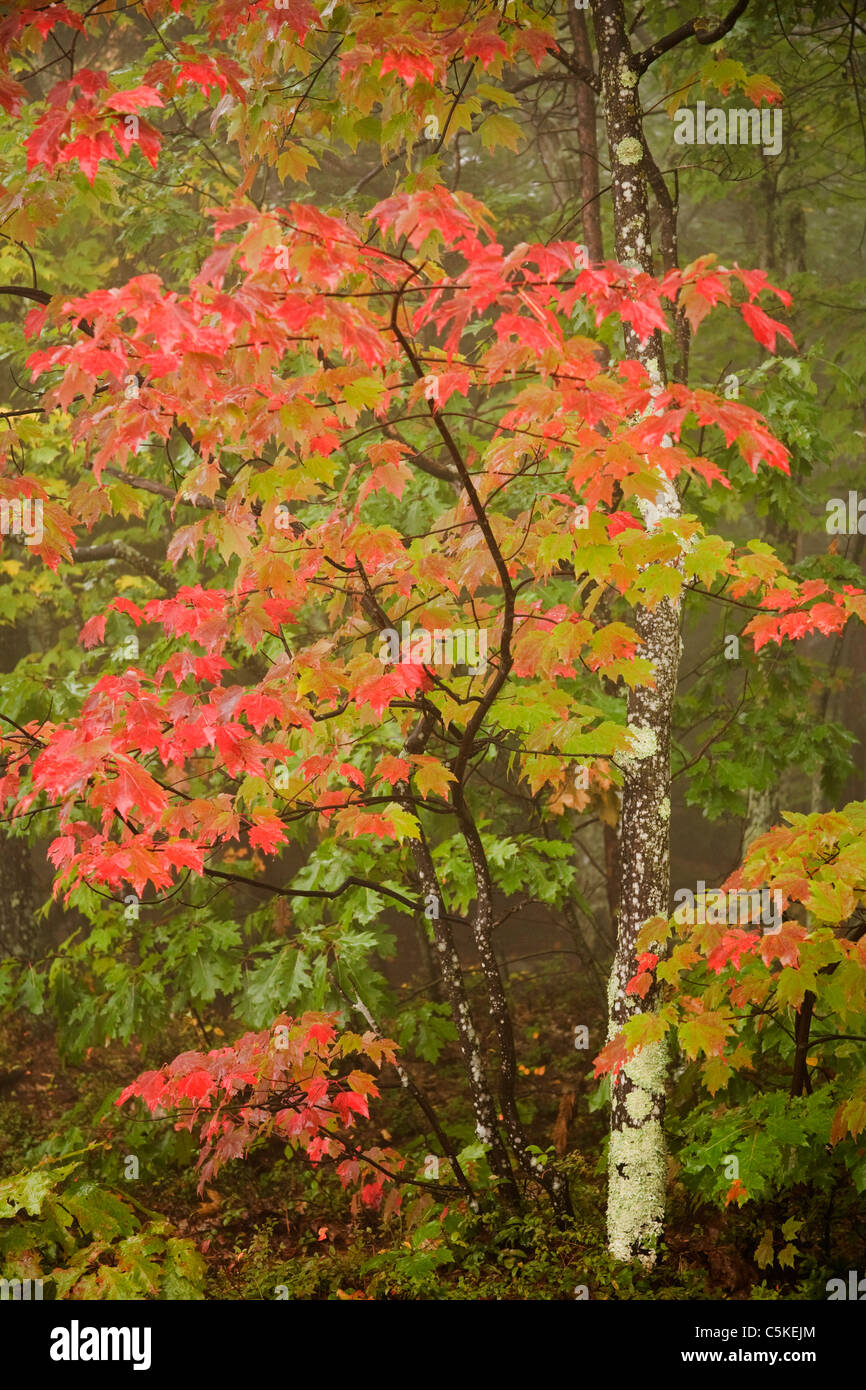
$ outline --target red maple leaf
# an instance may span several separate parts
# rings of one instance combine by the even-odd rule
[[[771,352],[776,353],[776,338],[779,333],[796,349],[796,344],[790,329],[779,321],[772,318],[756,305],[744,303],[739,306],[744,320],[758,342],[764,346]]]

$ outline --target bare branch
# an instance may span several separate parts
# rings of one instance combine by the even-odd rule
[[[590,68],[585,67],[564,51],[558,49],[551,54],[558,61],[574,76],[584,82],[598,94],[601,90],[601,84],[599,76]]]
[[[99,545],[77,548],[74,553],[73,563],[86,563],[107,560],[120,560],[151,578],[164,589],[173,591],[173,586],[159,562],[144,554],[124,541],[118,539]]]
[[[637,55],[636,63],[640,75],[658,58],[689,39],[694,37],[699,44],[706,46],[716,43],[729,32],[748,6],[750,0],[737,0],[737,2],[722,21],[714,28],[709,27],[711,22],[700,16],[688,21]]]

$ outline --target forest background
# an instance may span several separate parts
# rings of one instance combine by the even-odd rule
[[[864,1262],[866,962],[862,552],[864,29],[856,4],[736,4],[701,20],[684,4],[247,4],[15,5],[0,23],[0,168],[3,852],[0,856],[0,1247],[4,1279],[38,1279],[59,1298],[822,1298]],[[774,117],[780,142],[697,142],[699,102],[704,109]],[[719,887],[757,891],[763,912],[735,916],[710,895]],[[453,644],[484,633],[484,661]]]

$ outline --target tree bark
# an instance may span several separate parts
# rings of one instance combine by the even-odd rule
[[[758,790],[749,786],[747,793],[747,808],[743,831],[741,850],[742,858],[753,842],[768,831],[779,818],[778,788],[774,787]]]
[[[638,607],[633,621],[640,640],[639,653],[653,662],[655,685],[639,687],[629,694],[628,717],[633,752],[626,758],[620,842],[620,902],[616,951],[609,985],[609,1036],[615,1035],[629,1018],[654,1007],[652,992],[643,1000],[625,990],[636,969],[635,940],[644,921],[655,914],[668,915],[670,886],[669,803],[671,722],[680,658],[679,605],[665,599],[653,609]],[[643,1048],[612,1081],[608,1205],[608,1245],[613,1256],[652,1266],[663,1229],[667,1165],[663,1124],[668,1060],[667,1046],[661,1041]],[[652,164],[644,141],[638,95],[639,66],[628,39],[622,0],[593,0],[593,18],[598,47],[603,105],[611,162],[616,258],[650,273],[654,270],[648,195]],[[627,353],[641,361],[659,388],[665,382],[665,365],[659,336],[641,345],[629,329],[625,335]],[[660,474],[658,496],[642,508],[648,532],[681,511],[677,490]]]
[[[604,260],[604,252],[599,191],[599,160],[595,93],[587,82],[575,76],[574,83],[579,145],[579,190],[583,237],[590,262],[596,263]],[[569,26],[575,59],[581,68],[592,69],[593,64],[585,13],[572,7],[568,11]]]
[[[36,959],[45,948],[47,931],[35,915],[48,896],[50,889],[37,883],[31,848],[26,840],[13,837],[0,830],[0,958],[12,957],[22,961]]]

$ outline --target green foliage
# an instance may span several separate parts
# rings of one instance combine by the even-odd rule
[[[185,1300],[202,1298],[204,1262],[192,1241],[172,1235],[170,1222],[140,1207],[140,1216],[129,1199],[94,1182],[71,1176],[81,1167],[80,1161],[22,1171],[0,1182],[0,1278],[42,1278],[46,1297],[58,1299],[150,1299]]]
[[[692,816],[674,851],[690,858],[701,834],[729,866],[749,796],[787,784],[789,804],[802,808],[855,795],[857,662],[834,638],[753,649],[745,633],[761,591],[731,592],[741,544],[756,574],[774,546],[794,581],[861,586],[860,537],[825,551],[824,500],[860,483],[866,353],[859,314],[864,285],[849,138],[861,115],[846,24],[825,39],[824,8],[749,6],[730,39],[707,50],[685,42],[642,76],[646,132],[661,170],[681,162],[666,114],[695,98],[785,102],[786,160],[754,164],[748,149],[689,151],[678,181],[682,261],[712,246],[730,263],[760,264],[798,293],[787,317],[804,352],[767,357],[719,313],[691,345],[691,380],[757,408],[791,456],[791,475],[751,466],[687,415],[681,444],[717,464],[732,487],[683,483],[684,520],[620,555],[598,512],[580,536],[545,510],[571,459],[565,447],[496,459],[502,431],[492,426],[536,369],[536,353],[454,393],[448,415],[475,478],[491,485],[493,522],[519,582],[519,624],[549,601],[601,625],[570,669],[564,622],[537,644],[476,738],[465,788],[504,926],[545,923],[589,953],[580,925],[605,919],[605,826],[616,823],[628,690],[651,669],[627,648],[634,601],[684,593],[686,651],[674,717],[671,768]],[[155,119],[163,146],[155,170],[140,148],[100,161],[92,179],[77,160],[34,164],[26,148],[57,72],[42,67],[36,30],[10,56],[28,91],[23,109],[0,127],[0,282],[68,297],[159,274],[167,294],[182,296],[214,248],[210,206],[331,211],[353,228],[380,198],[444,186],[485,199],[504,249],[586,234],[571,76],[545,49],[551,33],[569,50],[569,7],[496,6],[467,37],[501,36],[461,63],[463,11],[435,0],[378,7],[371,49],[357,42],[367,7],[328,5],[306,35],[289,26],[275,43],[264,12],[219,32],[222,0],[155,8],[154,17],[69,0],[94,28],[76,38],[78,67],[110,60],[119,86],[162,80],[178,56],[238,62],[244,86],[179,84]],[[477,1216],[425,1197],[288,1262],[281,1279],[300,1297],[572,1297],[570,1280],[616,1297],[697,1297],[698,1276],[666,1283],[607,1260],[593,1173],[566,1157],[596,1206],[565,1233],[489,1206],[490,1174],[474,1135],[451,1009],[429,996],[429,934],[410,846],[422,824],[465,961],[479,883],[449,803],[448,770],[478,688],[453,672],[426,699],[440,720],[442,766],[410,783],[417,816],[390,802],[392,839],[336,833],[326,815],[304,822],[306,786],[275,798],[287,841],[270,863],[243,842],[207,844],[208,882],[184,871],[168,892],[140,896],[82,884],[40,917],[44,948],[0,963],[0,1010],[53,1024],[64,1061],[118,1041],[136,1069],[170,1037],[217,1047],[231,1028],[265,1028],[280,1011],[369,1009],[427,1087],[483,1201]],[[446,549],[469,515],[449,481],[416,471],[408,490],[362,492],[371,438],[387,415],[413,458],[444,458],[433,420],[368,364],[334,364],[320,345],[323,378],[310,395],[341,417],[339,447],[306,441],[303,406],[284,400],[274,436],[252,442],[236,402],[206,399],[200,436],[219,443],[218,507],[183,486],[199,467],[182,393],[164,403],[167,433],[145,437],[122,468],[94,480],[91,444],[73,434],[85,408],[55,409],[31,388],[23,302],[9,295],[0,327],[4,463],[9,479],[28,472],[75,517],[82,551],[54,572],[8,536],[0,560],[0,629],[4,641],[2,731],[30,726],[34,740],[76,718],[98,679],[125,671],[130,636],[141,646],[134,663],[151,676],[177,647],[160,626],[111,611],[102,648],[84,649],[79,634],[113,599],[170,599],[181,585],[231,588],[243,569],[243,536],[223,510],[298,500],[309,538],[332,514],[333,493],[367,528],[400,534],[400,552],[373,584],[378,602],[401,595],[399,564],[447,558],[421,595],[434,621],[459,555]],[[668,1125],[690,1200],[728,1209],[798,1200],[810,1208],[803,1232],[769,1209],[747,1234],[758,1267],[788,1276],[832,1195],[848,1220],[866,1189],[863,959],[838,944],[862,910],[864,817],[848,805],[844,823],[787,820],[792,835],[755,864],[755,881],[809,883],[795,909],[809,933],[787,957],[709,960],[720,937],[680,938],[659,971],[665,1006],[632,1022],[630,1044],[672,1031],[682,1054]],[[62,1297],[150,1297],[201,1283],[195,1256],[111,1189],[120,1179],[116,1147],[80,1173],[72,1158],[111,1109],[78,1080],[80,1100],[34,1154],[21,1155],[18,1131],[4,1161],[58,1160],[7,1179],[8,1268],[56,1268]],[[533,1133],[532,1156],[549,1156],[554,1088],[574,1085],[580,1130],[565,1141],[606,1161],[596,1124],[609,1100],[609,1078],[586,1095],[569,1037],[573,957],[549,994],[512,978],[508,1005],[523,1027],[518,1066],[520,1115]],[[240,687],[253,688],[277,664],[330,639],[339,605],[332,573],[282,627],[254,636],[233,627],[220,649]],[[417,712],[400,707],[346,726],[339,747],[368,785],[381,752],[400,749]],[[600,359],[621,354],[621,324],[577,297],[560,321]],[[113,1124],[166,1175],[188,1154],[187,1136],[114,1115]],[[4,828],[44,857],[56,810],[49,795]],[[269,777],[246,771],[218,782],[247,814],[275,804]],[[808,991],[818,998],[802,1094],[789,1097],[797,1023]],[[201,806],[217,786],[201,760],[172,765],[168,780]],[[316,335],[275,365],[273,386],[303,392]],[[457,260],[442,226],[430,225],[419,256],[435,283]],[[465,325],[460,352],[475,368],[489,348],[496,321],[487,311]],[[466,970],[486,1062],[497,1054],[485,997]],[[648,489],[646,473],[624,474],[606,505],[630,505]],[[790,19],[815,60],[834,77],[804,83]],[[165,549],[177,527],[206,520],[198,541],[168,562]],[[295,1194],[299,1205],[339,1206],[323,1176]],[[489,608],[492,579],[461,572],[456,588]],[[652,39],[686,17],[666,3],[670,27],[649,10],[639,26]],[[421,972],[408,980],[396,944],[422,945]],[[663,559],[675,531],[689,544],[681,575]],[[305,698],[317,716],[329,706],[311,667]],[[41,349],[75,336],[56,320],[38,333]],[[250,1260],[270,1276],[267,1236],[258,1231]],[[93,409],[126,410],[102,381]],[[360,588],[350,594],[353,622],[371,617]],[[79,815],[82,785],[64,792],[64,814]],[[573,780],[585,758],[593,763],[591,791]],[[393,1107],[415,1146],[404,1093]],[[727,1159],[736,1159],[743,1189],[732,1196]],[[555,1025],[542,1046],[530,1011]],[[605,247],[613,246],[610,208],[602,194]],[[425,337],[425,372],[444,366]],[[781,1296],[766,1282],[752,1296]]]
[[[836,1146],[830,1159],[826,1150],[835,1106],[833,1095],[826,1088],[805,1096],[791,1097],[779,1091],[750,1095],[747,1103],[719,1105],[718,1101],[705,1100],[691,1106],[673,1121],[674,1151],[683,1171],[680,1178],[693,1193],[723,1207],[736,1171],[751,1200],[758,1202],[785,1200],[803,1183],[814,1192],[830,1193],[849,1179],[858,1193],[866,1190],[866,1162],[861,1145],[849,1140]]]

